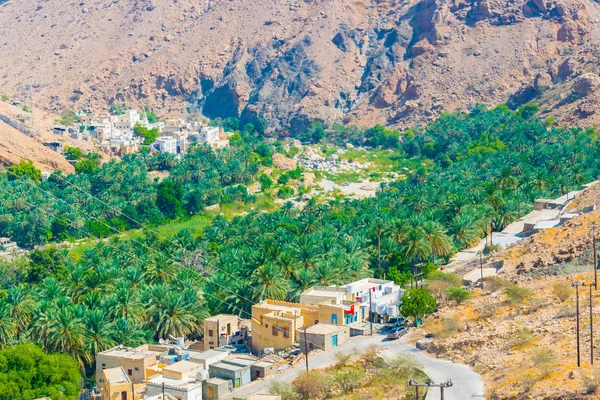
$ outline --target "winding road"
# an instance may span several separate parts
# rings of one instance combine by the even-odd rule
[[[406,344],[402,340],[388,341],[381,335],[371,336],[362,336],[352,337],[350,341],[339,347],[338,351],[350,352],[354,354],[358,354],[371,345],[375,344],[383,350],[381,354],[384,358],[400,354],[409,355],[422,366],[425,373],[436,383],[445,382],[450,379],[453,383],[452,387],[444,391],[444,400],[468,400],[475,399],[484,400],[484,386],[480,375],[464,364],[457,364],[450,361],[442,360],[430,357],[413,346]],[[241,398],[259,393],[268,393],[272,381],[290,382],[301,373],[305,371],[305,366],[302,361],[294,367],[270,379],[256,381],[233,392],[234,398]],[[324,368],[336,364],[335,351],[328,351],[319,353],[309,358],[309,368]],[[440,388],[430,388],[427,395],[426,400],[440,400]]]

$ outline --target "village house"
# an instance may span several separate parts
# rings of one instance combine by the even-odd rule
[[[133,384],[122,367],[116,367],[103,370],[102,383],[98,385],[100,392],[101,400],[128,400],[141,399],[142,395],[141,394],[145,389],[143,385]]]
[[[202,367],[198,364],[183,360],[162,368],[161,372],[148,378],[147,390],[147,394],[150,395],[161,393],[164,387],[164,392],[179,400],[202,400],[202,393],[203,381],[207,379],[206,373],[202,371]]]
[[[360,304],[356,302],[341,300],[335,304],[324,302],[312,305],[270,300],[266,300],[252,306],[252,353],[260,353],[269,348],[276,350],[282,350],[290,347],[295,343],[299,343],[300,339],[299,332],[300,328],[306,327],[321,323],[341,326],[364,321],[359,312]]]
[[[239,332],[239,319],[237,316],[224,314],[218,314],[220,315],[213,316],[204,320],[204,346],[205,350],[231,344],[231,339],[235,333]]]
[[[153,148],[160,153],[164,153],[177,154],[177,139],[171,136],[163,136],[158,138],[157,138],[153,145]]]
[[[398,315],[400,302],[401,297],[404,291],[392,281],[371,278],[370,277],[341,286],[316,286],[309,289],[302,293],[299,301],[304,304],[315,305],[324,303],[337,304],[344,302],[354,302],[359,303],[359,307],[360,318],[364,320],[369,320],[369,311],[373,311],[373,322],[384,322],[391,317]],[[372,304],[368,304],[371,298]]]
[[[347,326],[338,326],[326,324],[317,324],[304,329],[300,343],[300,348],[303,353],[306,353],[316,349],[327,351],[331,350],[338,346],[342,345],[348,341],[350,337],[350,328]]]

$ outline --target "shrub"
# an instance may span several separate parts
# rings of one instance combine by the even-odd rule
[[[559,310],[556,316],[556,318],[571,318],[576,316],[576,306],[573,304],[563,304]]]
[[[453,273],[448,273],[437,270],[431,272],[427,275],[427,279],[433,281],[440,281],[447,282],[453,286],[461,286],[462,282],[461,278],[457,275]]]
[[[277,381],[273,381],[269,389],[269,393],[272,394],[281,396],[281,400],[293,400],[297,399],[297,395],[293,388],[287,383]]]
[[[584,375],[582,378],[584,386],[584,394],[595,394],[599,392],[600,388],[600,374],[598,369],[594,369],[590,375]]]
[[[524,300],[531,297],[532,295],[531,291],[525,288],[522,288],[515,284],[512,284],[504,289],[504,292],[507,297],[509,301],[513,306],[517,305],[522,304]]]
[[[533,340],[533,336],[531,332],[524,328],[518,328],[511,336],[510,347],[513,348],[523,346],[529,343]]]
[[[348,353],[344,353],[340,351],[339,351],[334,354],[336,361],[337,361],[336,366],[337,367],[345,366],[350,360],[352,356],[352,354]]]
[[[562,282],[555,282],[552,289],[552,293],[560,302],[564,302],[572,296],[574,289],[566,283]]]
[[[365,372],[363,370],[354,368],[348,369],[348,368],[337,371],[332,378],[334,386],[338,387],[343,394],[347,394],[361,387],[363,381],[365,376]]]
[[[450,288],[455,288],[450,286],[449,282],[436,280],[428,283],[427,285],[427,289],[431,295],[437,299],[438,301],[442,301],[446,300]]]
[[[543,347],[534,351],[531,355],[531,360],[532,362],[542,374],[542,377],[547,377],[552,370],[552,363],[555,359],[555,355],[552,349]]]
[[[429,333],[431,333],[434,337],[439,338],[449,337],[455,333],[463,331],[463,326],[461,322],[456,319],[452,318],[444,318],[444,319],[437,321],[432,322],[427,325]]]
[[[485,279],[485,287],[490,289],[492,293],[493,292],[503,289],[510,285],[510,283],[509,282],[497,277],[490,277]]]
[[[448,289],[448,298],[449,300],[453,300],[458,304],[460,304],[467,300],[469,300],[472,296],[472,292],[463,288],[451,287],[449,288]]]
[[[292,383],[294,391],[303,399],[311,399],[320,398],[324,396],[328,389],[327,377],[322,372],[316,371],[310,371],[312,372],[300,374]]]

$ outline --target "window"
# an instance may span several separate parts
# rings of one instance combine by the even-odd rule
[[[130,377],[132,374],[132,369],[128,369],[127,372]]]
[[[135,367],[134,369],[135,371],[139,371],[139,367]]]
[[[278,336],[278,330],[277,326],[272,326],[272,335],[274,336]]]
[[[213,335],[213,330],[209,330],[208,332],[208,336],[212,337]]]
[[[283,327],[283,334],[284,338],[289,338],[289,328],[285,327],[284,329]]]
[[[100,378],[99,381],[101,383],[103,383],[103,378]]]
[[[267,324],[265,324],[265,326],[267,329],[269,325]]]
[[[105,363],[102,363],[102,366],[103,368],[107,366],[106,365]]]

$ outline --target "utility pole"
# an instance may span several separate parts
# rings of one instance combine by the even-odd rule
[[[373,334],[373,322],[372,303],[372,288],[369,288],[369,315],[370,327],[370,331],[371,337]],[[411,288],[412,286],[412,279],[411,281]]]
[[[215,348],[219,348],[220,346],[220,322],[218,317],[216,322],[217,324],[217,328],[216,337],[217,343]]]
[[[568,179],[568,171],[566,171],[565,174],[565,182],[566,198],[566,202],[570,201],[569,200],[569,196]]]
[[[444,400],[444,389],[449,388],[453,386],[451,379],[446,382],[438,384],[436,384],[431,381],[430,381],[423,383],[419,383],[412,379],[407,382],[407,386],[411,387],[415,387],[416,399],[417,400],[418,400],[418,389],[420,386],[429,388],[432,387],[439,387],[440,389],[440,400]]]
[[[589,310],[590,316],[589,314],[590,322],[590,358],[591,364],[593,367],[594,361],[594,353],[593,344],[594,346],[593,337],[593,306],[592,289],[592,285],[590,282],[589,287]]]
[[[304,332],[304,342],[305,356],[305,360],[306,372],[308,375],[309,369],[309,365],[308,356],[309,350],[308,352],[307,338],[306,327],[303,328]]]
[[[165,384],[166,383],[162,382],[162,400],[165,400]]]
[[[483,250],[481,250],[480,253],[480,262],[481,280],[481,288],[483,291],[484,287],[484,283],[483,266]]]
[[[131,384],[132,398],[132,400],[135,400],[135,392],[134,383],[132,380]]]
[[[579,311],[579,284],[580,283],[576,282],[571,284],[573,285],[572,286],[576,288],[576,325],[577,355],[577,367],[580,367],[580,332]]]
[[[594,224],[592,227],[592,234],[593,254],[593,260],[594,266],[593,264],[594,272],[594,282],[595,290],[597,290],[597,254],[596,245],[595,230],[596,226]]]

